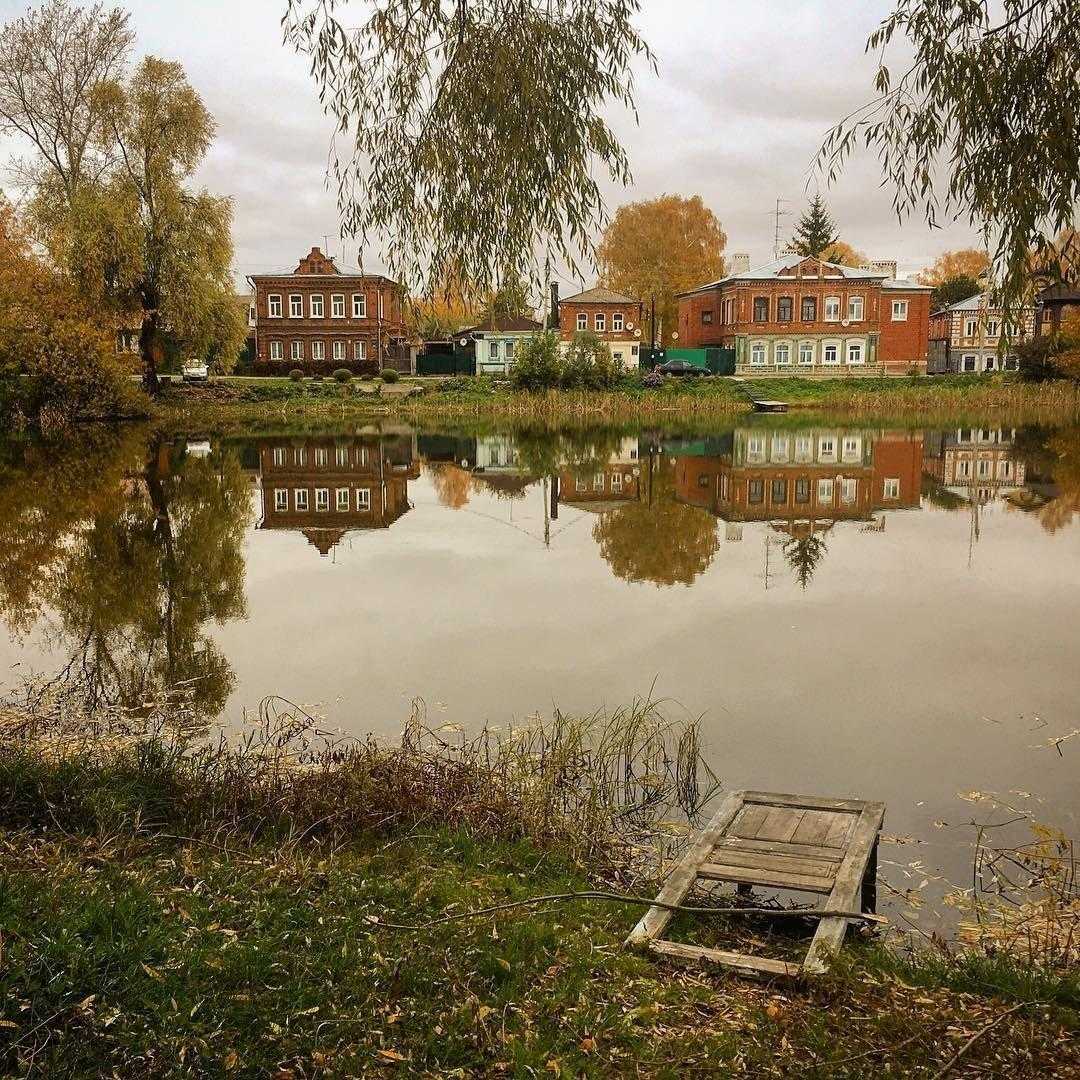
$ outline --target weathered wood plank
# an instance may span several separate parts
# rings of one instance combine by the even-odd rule
[[[828,847],[821,845],[799,844],[792,841],[786,843],[756,839],[750,839],[739,836],[728,835],[722,838],[716,846],[717,850],[749,850],[774,853],[780,855],[811,857],[834,863],[842,862],[843,852],[834,847]]]
[[[785,842],[790,841],[806,811],[784,807],[773,807],[768,810],[765,820],[757,834],[757,838]]]
[[[809,858],[786,852],[741,850],[727,846],[722,843],[717,845],[709,859],[712,863],[756,869],[782,871],[825,878],[831,881],[834,877],[838,866],[838,861]]]
[[[850,836],[844,858],[837,871],[835,883],[826,906],[833,909],[851,909],[861,898],[861,889],[872,851],[883,822],[885,806],[881,803],[866,803]],[[820,920],[803,965],[805,972],[818,974],[826,970],[829,959],[841,946],[847,927],[847,919],[831,917]]]
[[[800,965],[765,957],[759,957],[662,940],[650,942],[650,948],[659,954],[685,961],[706,961],[733,967],[743,972],[796,977],[800,974]]]
[[[761,805],[750,806],[746,804],[733,822],[730,831],[734,835],[749,839],[756,838],[768,812],[768,807]]]
[[[702,833],[687,851],[677,867],[669,876],[657,899],[666,904],[681,904],[696,878],[699,865],[709,854],[742,806],[743,792],[737,791],[726,796],[716,814]],[[645,913],[627,939],[627,944],[639,944],[659,937],[670,922],[674,913],[663,908],[652,907]]]
[[[860,813],[866,803],[862,800],[846,799],[833,799],[822,797],[783,793],[774,793],[758,791],[746,791],[743,796],[747,805],[762,804],[807,809],[842,810],[855,814]]]
[[[779,869],[773,870],[712,863],[701,863],[697,874],[704,879],[742,883],[760,886],[830,894],[833,890],[834,879],[831,875],[823,876],[794,873]]]
[[[836,820],[837,812],[831,811],[816,811],[812,810],[806,812],[791,841],[800,843],[817,845],[823,842],[828,833],[829,829]]]
[[[853,815],[839,815],[830,827],[822,844],[837,849],[844,849],[856,819]]]

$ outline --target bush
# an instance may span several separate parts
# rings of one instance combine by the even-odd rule
[[[319,382],[323,381],[324,377],[322,373],[318,372],[312,375],[312,381]]]
[[[350,382],[352,378],[352,372],[345,368],[339,368],[334,370],[333,377],[337,382],[344,384]]]
[[[562,368],[558,336],[555,332],[549,331],[534,335],[519,345],[515,361],[511,369],[510,380],[514,389],[536,392],[557,388],[561,384]]]
[[[301,369],[296,368],[289,370],[288,376],[291,381],[296,382],[300,382],[304,377],[304,373]]]
[[[399,382],[399,374],[394,368],[385,368],[381,373],[382,382],[391,384]]]
[[[609,346],[592,332],[577,332],[572,339],[563,362],[561,385],[567,389],[606,390],[616,385],[622,374],[613,358]]]

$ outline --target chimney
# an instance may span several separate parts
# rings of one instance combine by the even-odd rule
[[[560,324],[559,313],[559,286],[557,281],[551,281],[550,288],[551,306],[548,318],[548,329],[558,329]]]
[[[898,265],[896,260],[883,259],[885,260],[870,260],[864,264],[861,268],[876,273],[884,274],[891,279],[895,279],[897,276]]]
[[[727,276],[736,276],[748,272],[750,268],[750,255],[746,253],[735,253],[727,258]]]

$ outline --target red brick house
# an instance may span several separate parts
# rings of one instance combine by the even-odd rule
[[[627,370],[638,370],[642,330],[643,302],[598,286],[558,301],[560,339],[568,345],[575,333],[589,331],[595,334],[608,344],[614,359]]]
[[[402,315],[402,290],[398,284],[380,275],[342,272],[317,246],[290,272],[252,276],[248,279],[254,292],[255,324],[254,366],[257,372],[280,374],[297,367],[311,374],[328,374],[341,367],[357,373],[373,372],[387,366],[406,372],[411,370],[413,353]]]
[[[688,348],[723,347],[735,349],[735,373],[762,375],[849,375],[906,374],[912,368],[925,372],[927,361],[931,287],[892,278],[880,269],[848,267],[794,254],[760,267],[733,274],[679,296],[680,346]]]

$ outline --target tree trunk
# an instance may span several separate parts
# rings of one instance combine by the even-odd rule
[[[140,334],[140,353],[143,366],[143,384],[146,391],[152,397],[159,396],[160,386],[156,366],[158,343],[158,313],[155,307],[144,310]]]

